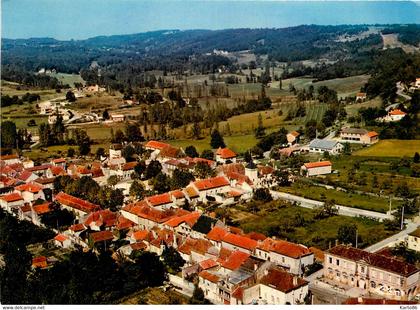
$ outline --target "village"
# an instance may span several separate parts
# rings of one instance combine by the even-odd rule
[[[275,199],[295,200],[303,198],[301,205],[306,206],[304,197],[286,197],[276,190],[280,179],[275,166],[245,160],[227,147],[215,149],[214,160],[186,156],[184,150],[163,142],[151,140],[143,143],[112,144],[106,155],[93,162],[85,162],[71,158],[55,158],[36,166],[32,160],[15,155],[3,155],[0,160],[2,169],[0,207],[20,220],[28,221],[43,227],[42,217],[58,208],[70,211],[74,216],[74,222],[64,230],[58,227],[53,229],[56,233],[52,246],[67,251],[77,248],[97,252],[108,250],[128,257],[137,251],[148,251],[161,255],[168,248],[174,248],[185,262],[180,272],[169,275],[167,287],[188,296],[192,295],[196,285],[203,290],[205,298],[215,304],[297,304],[312,303],[317,292],[338,294],[344,303],[360,303],[373,298],[406,302],[417,298],[420,281],[420,269],[413,265],[376,252],[390,244],[385,243],[374,252],[345,244],[337,244],[326,251],[255,232],[245,232],[217,217],[214,211],[254,199],[257,192],[270,195]],[[128,145],[141,148],[146,166],[159,165],[162,173],[170,177],[180,171],[194,173],[197,169],[215,171],[205,177],[193,180],[185,187],[137,199],[132,189],[138,161],[127,162],[122,151]],[[378,133],[357,128],[343,128],[337,137],[329,139],[315,139],[306,145],[299,145],[299,133],[294,131],[287,134],[288,146],[279,151],[292,157],[295,152],[336,155],[343,151],[343,144],[348,142],[370,145],[378,142]],[[112,188],[121,190],[124,195],[123,204],[111,210],[61,191],[57,192],[57,180],[65,176],[74,180],[88,178],[103,186],[112,183]],[[330,159],[304,163],[299,170],[299,177],[309,178],[333,173],[333,163]],[[408,242],[410,249],[420,249],[419,230],[411,221],[408,228],[388,243]],[[351,216],[365,216],[379,220],[392,219],[395,215],[338,206],[338,212]],[[33,268],[49,268],[54,262],[54,257],[33,256]],[[148,181],[140,181],[146,192],[153,193],[153,188]],[[308,200],[308,208],[322,208],[323,203],[315,204]],[[288,182],[294,182],[297,176],[287,172]],[[316,272],[307,273],[316,265],[320,266]]]

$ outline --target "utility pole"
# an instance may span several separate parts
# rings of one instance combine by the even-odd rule
[[[392,196],[390,193],[389,198],[389,214],[391,215],[392,200]]]
[[[403,230],[404,220],[404,204],[402,207],[401,223],[401,230]]]

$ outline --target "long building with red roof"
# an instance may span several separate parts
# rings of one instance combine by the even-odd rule
[[[100,210],[101,208],[100,206],[87,201],[62,192],[61,192],[55,196],[55,200],[59,202],[64,208],[75,213],[77,217],[81,217],[86,215],[94,211]]]

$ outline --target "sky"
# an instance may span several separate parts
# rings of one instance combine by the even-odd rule
[[[176,0],[2,0],[2,38],[19,38],[50,37],[62,40],[87,38],[102,35],[128,34],[165,29],[214,29],[237,28],[277,28],[307,24],[331,25],[344,24],[365,24],[420,23],[420,1],[270,1],[262,0],[252,1],[230,0],[190,0],[186,1]]]

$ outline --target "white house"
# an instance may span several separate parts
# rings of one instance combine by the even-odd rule
[[[329,161],[318,161],[320,162],[315,162],[305,163],[301,168],[301,174],[308,177],[313,176],[328,174],[332,173],[332,163]]]
[[[260,242],[256,248],[255,252],[255,256],[261,259],[275,263],[277,265],[287,269],[290,273],[299,275],[303,273],[305,267],[314,263],[314,254],[306,247],[302,245],[293,243],[287,241],[281,240],[275,240],[271,238],[266,238],[264,241]]]
[[[235,163],[236,161],[237,154],[231,150],[227,148],[222,148],[220,146],[216,152],[216,162],[224,164],[228,162],[230,162]]]
[[[342,144],[338,142],[333,140],[319,139],[315,139],[310,142],[310,143],[308,147],[309,148],[309,152],[320,153],[328,152],[329,154],[334,155],[338,154],[342,151],[343,147],[343,145]]]

